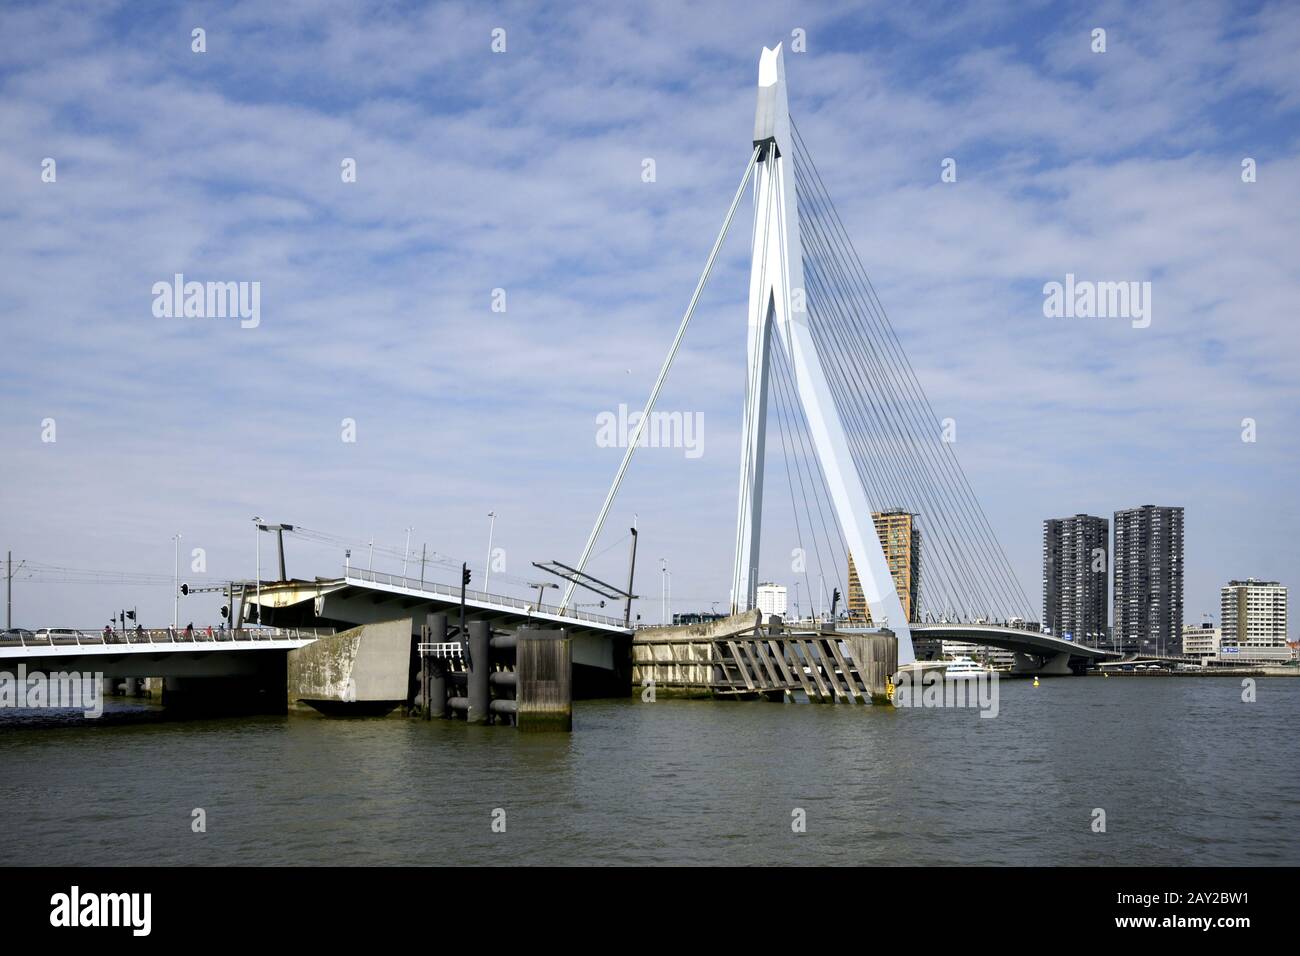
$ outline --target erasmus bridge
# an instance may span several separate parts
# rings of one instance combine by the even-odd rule
[[[281,639],[235,645],[252,636],[237,628],[224,642],[160,643],[79,642],[68,650],[0,642],[0,660],[18,658],[45,665],[60,654],[75,655],[78,663],[148,657],[140,673],[160,673],[169,660],[240,659],[294,649],[317,640],[303,628],[366,626],[409,616],[415,640],[425,615],[454,613],[492,628],[563,627],[571,639],[573,668],[600,675],[591,686],[627,693],[633,633],[631,610],[635,550],[626,591],[604,584],[587,568],[747,188],[752,191],[751,265],[746,325],[747,357],[730,600],[733,616],[756,608],[770,443],[773,472],[787,487],[808,597],[813,596],[812,577],[843,584],[851,561],[871,625],[897,636],[897,665],[915,661],[914,640],[952,640],[998,647],[1015,652],[1017,669],[1065,674],[1110,655],[1037,631],[1037,613],[1019,583],[866,272],[789,108],[782,46],[760,57],[754,131],[747,163],[691,297],[577,562],[544,566],[567,581],[559,605],[470,590],[408,577],[350,568],[340,578],[289,581],[282,567],[279,581],[240,584],[237,620],[287,627]],[[872,515],[897,510],[913,516],[921,545],[919,585],[903,602]],[[573,600],[579,586],[628,602],[619,617],[585,612]]]
[[[1072,658],[1101,658],[1103,653],[1027,629],[1038,617],[1021,587],[884,310],[789,109],[783,52],[781,45],[761,53],[752,152],[695,289],[576,567],[583,574],[746,190],[752,186],[753,216],[747,333],[747,366],[730,605],[734,615],[756,607],[768,445],[775,422],[799,548],[826,578],[838,580],[851,558],[871,621],[897,635],[899,665],[914,661],[913,636],[990,644],[1036,658],[1036,666],[1064,673]],[[898,508],[914,516],[923,544],[919,590],[905,610],[872,514]],[[568,584],[562,604],[568,607],[578,580]]]

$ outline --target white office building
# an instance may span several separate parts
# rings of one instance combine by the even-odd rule
[[[773,615],[785,616],[787,609],[787,587],[769,582],[759,584],[756,591],[757,608],[764,616]]]
[[[1260,581],[1249,577],[1244,581],[1232,581],[1221,589],[1220,640],[1219,659],[1224,662],[1260,663],[1283,662],[1291,658],[1291,649],[1287,642],[1288,631],[1287,588],[1274,581]]]
[[[1184,624],[1182,631],[1182,655],[1198,658],[1202,661],[1209,659],[1217,659],[1220,650],[1221,630],[1209,621],[1198,624]]]

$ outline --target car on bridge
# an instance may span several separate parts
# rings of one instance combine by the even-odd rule
[[[90,639],[89,635],[76,629],[70,628],[41,628],[36,631],[32,639],[33,643],[54,645],[63,644],[78,644]]]
[[[31,630],[19,628],[9,628],[0,633],[0,644],[7,645],[22,645],[32,640],[35,634]]]

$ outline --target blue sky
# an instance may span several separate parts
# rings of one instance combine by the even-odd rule
[[[482,566],[491,509],[511,588],[539,576],[530,561],[576,558],[621,452],[595,444],[597,414],[644,401],[748,154],[759,50],[805,29],[808,52],[787,55],[792,110],[937,413],[958,420],[958,454],[1029,595],[1038,600],[1042,519],[1154,503],[1187,508],[1187,618],[1216,609],[1220,584],[1242,576],[1298,580],[1296,303],[1300,300],[1300,15],[1291,4],[969,4],[668,4],[7,4],[0,14],[0,323],[0,547],[48,564],[170,573],[173,534],[204,550],[212,577],[252,574],[251,514],[400,548],[411,525],[414,543]],[[657,559],[668,558],[678,611],[726,603],[734,528],[748,262],[746,202],[661,400],[661,408],[704,414],[704,455],[649,448],[638,455],[601,547],[610,547],[638,514],[647,620],[658,619]],[[170,589],[17,583],[16,623],[96,625],[123,602],[158,624],[170,617]],[[1100,280],[1151,280],[1155,309],[1150,329],[1119,320],[1045,319],[1041,287],[1070,273]],[[262,324],[153,316],[151,286],[179,271],[191,279],[261,282]],[[789,511],[771,491],[764,577],[788,578]],[[291,540],[290,573],[333,575],[343,555]],[[614,546],[595,569],[621,579],[626,556]],[[214,602],[194,599],[182,617],[214,621]],[[938,181],[943,158],[958,160],[958,182]],[[1258,182],[1241,182],[1242,158],[1257,160]],[[357,442],[340,441],[341,419],[357,420]],[[191,52],[192,28],[206,29],[207,53]],[[357,159],[357,182],[340,181],[343,158]],[[1094,27],[1107,29],[1107,52],[1090,51]],[[1258,441],[1240,441],[1244,417],[1257,420]],[[41,182],[43,158],[57,160],[57,182]],[[489,49],[495,27],[506,29],[506,53]],[[490,310],[494,288],[506,289],[507,312]],[[45,418],[57,422],[57,442],[40,441]],[[655,159],[656,181],[642,182],[642,159]]]

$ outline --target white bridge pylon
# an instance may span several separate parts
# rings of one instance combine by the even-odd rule
[[[764,51],[760,58],[754,145],[759,150],[754,182],[755,207],[748,314],[748,370],[742,435],[738,513],[732,591],[733,614],[755,608],[761,536],[763,481],[772,331],[774,327],[790,359],[796,389],[836,514],[875,624],[888,627],[898,636],[898,664],[909,664],[915,659],[910,632],[872,517],[872,511],[809,327],[797,196],[793,176],[791,136],[782,44]]]
[[[749,305],[748,377],[746,390],[732,602],[732,613],[751,610],[755,604],[760,549],[763,472],[772,329],[776,329],[791,360],[796,389],[836,514],[875,624],[889,627],[898,637],[898,664],[915,661],[910,632],[872,517],[872,512],[808,324],[797,198],[793,176],[791,136],[782,47],[763,50],[760,62],[755,132],[751,157],[653,387],[561,600],[560,614],[569,606],[683,339],[752,173],[755,208]]]

